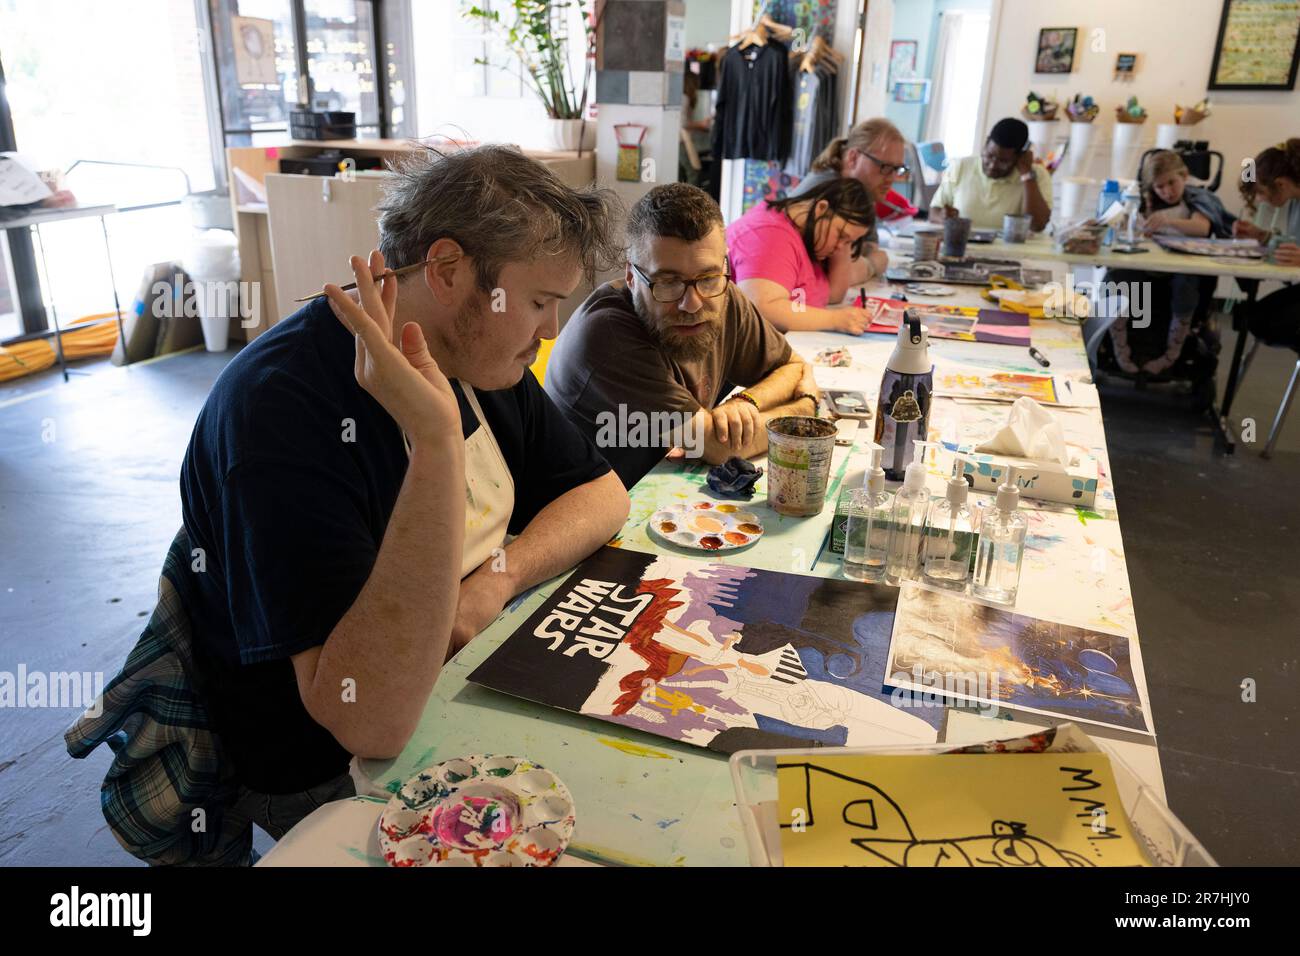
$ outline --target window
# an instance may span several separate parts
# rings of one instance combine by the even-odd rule
[[[223,127],[228,145],[253,145],[252,134],[259,131],[288,132],[290,104],[298,102],[299,73],[296,37],[290,0],[212,0],[212,32],[220,95]]]
[[[375,31],[371,4],[362,0],[305,0],[308,73],[311,79],[311,103],[315,109],[345,110],[355,113],[358,126],[377,134],[380,124],[379,95],[376,72]]]
[[[188,214],[179,201],[186,192],[212,189],[216,180],[202,65],[206,37],[200,31],[194,4],[167,0],[139,0],[129,6],[84,0],[0,0],[0,53],[17,152],[35,169],[67,172],[63,184],[84,204],[113,203],[121,209],[151,207],[109,217],[113,276],[121,305],[128,307],[145,265],[180,255],[189,232]],[[98,219],[79,219],[43,227],[33,260],[8,262],[8,245],[0,259],[0,272],[24,272],[0,281],[10,291],[0,294],[0,338],[39,330],[48,318],[29,314],[30,329],[14,317],[14,290],[38,287],[64,324],[79,316],[112,311],[113,300],[103,235]],[[41,310],[26,300],[29,313]]]
[[[314,108],[356,113],[359,137],[413,136],[410,0],[209,0],[226,146],[280,143],[289,132],[291,111],[304,104]]]

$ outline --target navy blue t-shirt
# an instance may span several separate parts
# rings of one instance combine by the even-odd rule
[[[182,467],[180,481],[184,527],[205,565],[184,596],[194,629],[195,655],[214,724],[243,784],[262,793],[290,793],[313,787],[345,771],[351,755],[304,709],[290,656],[324,643],[368,579],[409,463],[400,427],[354,379],[354,339],[321,298],[283,320],[237,355],[217,380],[199,416]],[[528,371],[515,388],[475,393],[515,483],[515,503],[508,530],[517,535],[550,500],[610,470],[593,445],[561,415]],[[466,439],[481,426],[458,383],[454,383]],[[446,493],[465,495],[461,484]]]

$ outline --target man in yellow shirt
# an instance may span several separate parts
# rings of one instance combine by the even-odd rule
[[[945,171],[930,208],[930,220],[937,223],[950,216],[962,216],[972,220],[972,228],[1001,229],[1004,215],[1028,214],[1031,218],[1031,230],[1040,231],[1046,227],[1051,215],[1051,179],[1044,166],[1034,163],[1033,151],[1028,146],[1029,131],[1026,123],[1014,118],[1004,118],[993,127],[980,155],[963,157],[952,162]]]

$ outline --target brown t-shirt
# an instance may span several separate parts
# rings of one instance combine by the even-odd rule
[[[716,348],[704,359],[679,363],[663,353],[636,313],[626,283],[618,280],[598,287],[569,320],[555,344],[546,369],[545,390],[560,409],[593,442],[629,489],[673,447],[670,437],[661,433],[664,416],[648,419],[656,413],[676,413],[686,419],[702,408],[711,408],[736,387],[751,387],[791,360],[792,351],[784,335],[761,316],[747,298],[733,284],[727,288],[722,331]]]

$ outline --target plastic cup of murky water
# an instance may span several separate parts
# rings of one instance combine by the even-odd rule
[[[942,248],[943,257],[954,258],[964,258],[972,223],[971,219],[964,217],[949,217],[944,220],[943,226],[944,230]]]
[[[1002,237],[1006,243],[1022,243],[1026,241],[1030,230],[1031,216],[1022,214],[1018,215],[1006,214],[1003,219]]]
[[[769,506],[779,514],[802,517],[819,514],[824,507],[837,428],[831,421],[812,417],[790,416],[770,420],[767,425],[768,446],[767,493]]]

